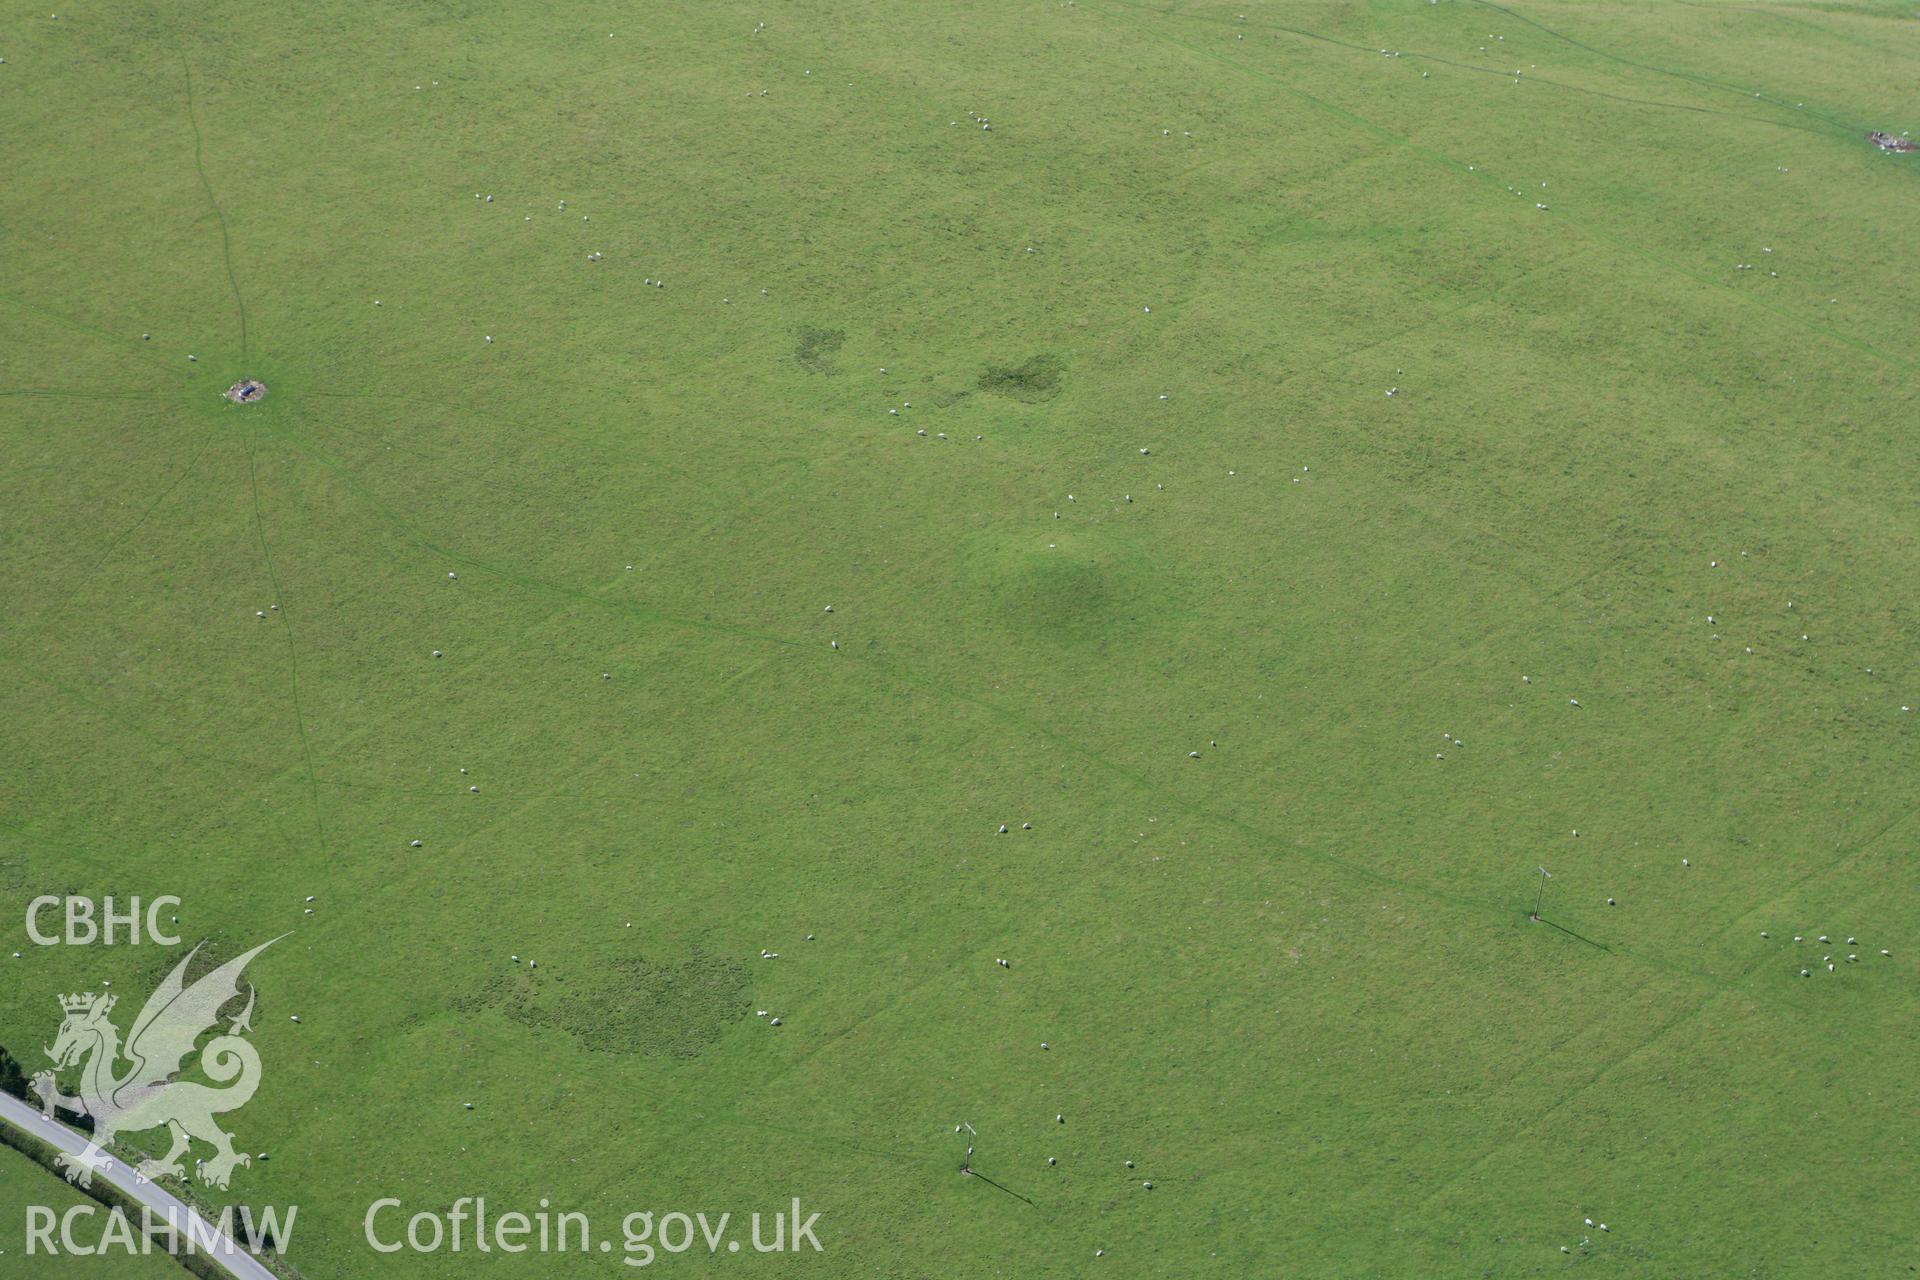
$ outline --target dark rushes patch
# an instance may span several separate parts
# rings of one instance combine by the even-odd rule
[[[844,343],[847,334],[842,330],[831,330],[814,327],[804,327],[798,331],[794,354],[798,363],[810,372],[831,376],[838,372],[834,358]]]
[[[566,1032],[591,1052],[686,1058],[697,1057],[720,1038],[748,1005],[748,974],[742,964],[697,952],[686,958],[665,963],[636,955],[589,966],[579,973],[562,975],[559,966],[508,973],[499,995],[504,1013],[526,1026]]]
[[[1059,358],[1042,352],[1016,367],[988,365],[978,379],[978,389],[1026,403],[1040,403],[1051,399],[1059,393],[1063,364]]]

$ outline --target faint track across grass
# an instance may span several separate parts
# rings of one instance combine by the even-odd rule
[[[314,825],[321,855],[327,855],[327,843],[318,783],[314,768],[312,749],[300,700],[298,652],[291,620],[292,604],[284,599],[266,536],[261,508],[256,466],[259,434],[256,430],[249,443],[248,469],[256,537],[273,592],[277,613],[286,637],[289,660],[289,683],[292,714],[301,745],[312,806]]]
[[[185,79],[185,89],[189,121],[192,129],[194,167],[219,225],[224,267],[233,295],[238,315],[240,356],[244,359],[249,351],[247,312],[233,265],[229,230],[226,218],[204,167],[202,134],[198,123],[190,64],[182,51],[181,64]]]

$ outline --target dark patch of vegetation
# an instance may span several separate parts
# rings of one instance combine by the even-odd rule
[[[834,358],[844,343],[846,336],[844,330],[830,330],[814,327],[799,329],[794,355],[799,364],[811,372],[831,376],[839,372]]]
[[[743,965],[697,952],[684,960],[663,963],[635,956],[594,967],[576,979],[549,978],[545,972],[531,973],[505,997],[504,1012],[524,1025],[567,1032],[585,1048],[597,1052],[688,1058],[697,1057],[719,1038],[747,1004],[748,977]]]
[[[1059,393],[1063,364],[1056,356],[1043,353],[1032,357],[1018,367],[988,366],[977,381],[981,390],[1000,395],[1025,403],[1040,403],[1051,399]]]
[[[24,1100],[29,1100],[28,1078],[18,1062],[4,1046],[0,1046],[0,1091]]]

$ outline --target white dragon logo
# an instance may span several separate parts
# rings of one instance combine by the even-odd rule
[[[234,1149],[232,1136],[216,1125],[214,1116],[241,1108],[254,1095],[262,1075],[257,1051],[242,1036],[250,1030],[255,994],[249,983],[245,1009],[202,1048],[198,1059],[202,1072],[224,1089],[176,1079],[200,1036],[219,1021],[221,1009],[239,996],[239,974],[274,938],[187,984],[186,969],[200,949],[197,945],[149,997],[122,1045],[117,1027],[108,1019],[117,997],[87,993],[60,997],[65,1017],[54,1045],[46,1051],[58,1071],[83,1061],[78,1097],[59,1094],[54,1071],[42,1071],[32,1078],[44,1115],[52,1116],[56,1107],[92,1118],[95,1128],[83,1153],[56,1157],[70,1182],[89,1187],[93,1172],[108,1166],[107,1148],[118,1134],[166,1125],[173,1144],[163,1160],[142,1160],[135,1172],[145,1180],[186,1176],[182,1161],[196,1138],[217,1148],[215,1156],[198,1164],[201,1181],[226,1189],[235,1166],[252,1164],[250,1158]],[[123,1055],[130,1065],[116,1075],[116,1064]]]

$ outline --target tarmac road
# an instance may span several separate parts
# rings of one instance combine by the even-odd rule
[[[197,1253],[212,1258],[238,1280],[280,1280],[241,1245],[221,1233],[219,1228],[158,1184],[137,1177],[132,1166],[110,1155],[107,1167],[94,1172],[95,1179],[103,1178],[136,1202],[149,1208],[159,1222],[178,1222],[192,1231]],[[82,1134],[42,1115],[39,1109],[7,1094],[0,1094],[0,1121],[71,1154],[81,1154],[89,1144]]]

